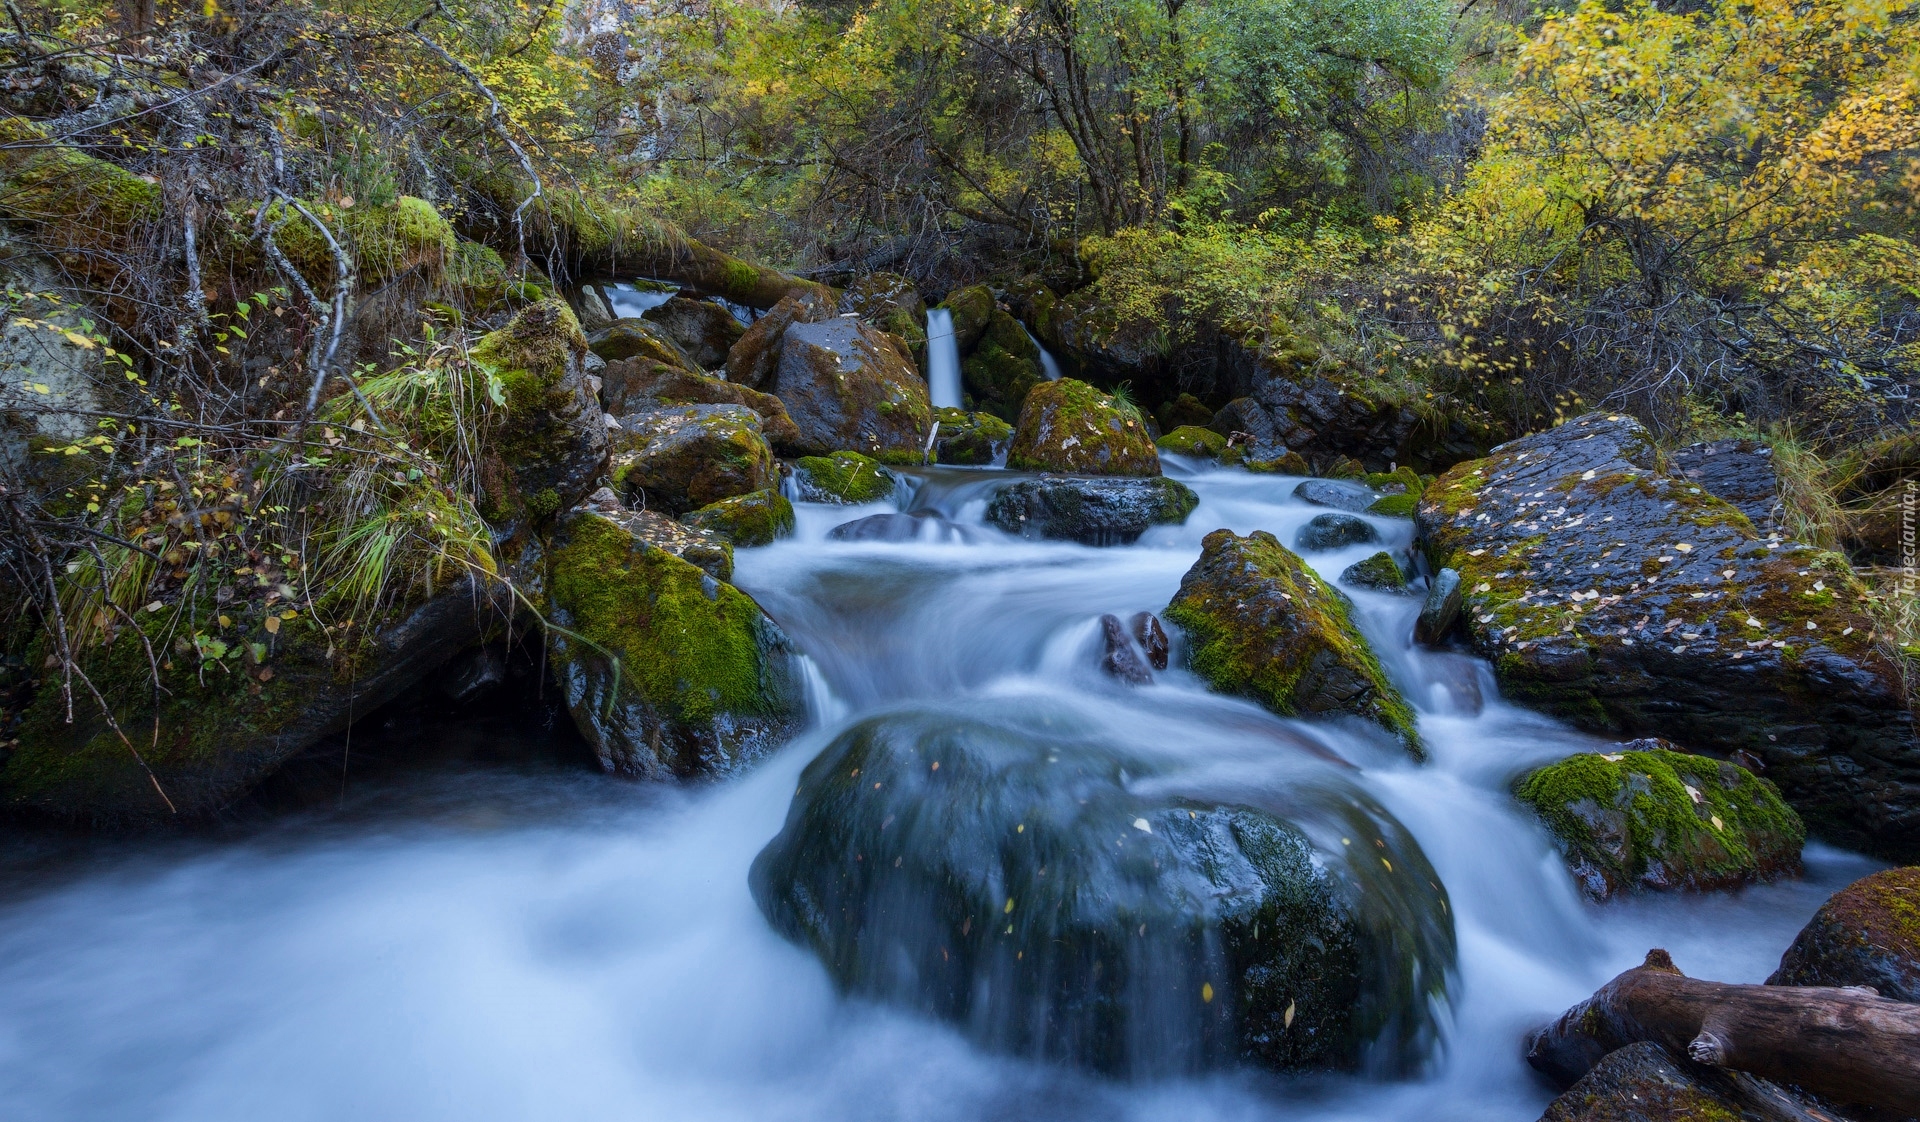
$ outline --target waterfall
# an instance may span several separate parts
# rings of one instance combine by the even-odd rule
[[[942,308],[929,309],[927,316],[927,374],[932,404],[935,408],[948,407],[958,408],[962,406],[959,359],[950,312]]]
[[[1049,381],[1058,381],[1062,376],[1062,371],[1057,361],[1031,331],[1023,324],[1023,328],[1038,353],[1040,362],[1045,376]]]

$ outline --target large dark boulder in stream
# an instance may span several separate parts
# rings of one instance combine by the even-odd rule
[[[1189,633],[1191,667],[1217,690],[1249,697],[1283,716],[1358,715],[1374,721],[1395,735],[1415,757],[1422,757],[1413,713],[1351,621],[1344,598],[1268,532],[1258,531],[1244,538],[1222,528],[1206,536],[1200,558],[1186,574],[1164,617]]]
[[[733,496],[748,494],[775,486],[778,476],[772,451],[762,434],[758,414],[743,406],[725,405],[661,406],[624,416],[612,438],[611,472],[615,488],[638,505],[679,515]]]
[[[1681,889],[1697,891],[1732,888],[1800,873],[1805,830],[1799,818],[1782,800],[1771,783],[1732,763],[1684,754],[1659,739],[1622,744],[1615,752],[1580,754],[1527,774],[1515,786],[1516,797],[1538,815],[1555,839],[1585,894],[1599,900],[1626,892]]]
[[[881,459],[918,463],[933,420],[926,384],[898,340],[849,315],[817,323],[794,323],[786,329],[775,374],[765,388],[783,401],[798,430],[796,449],[816,456],[847,448]]]
[[[1069,717],[1008,704],[992,719],[949,711],[897,712],[865,720],[844,732],[805,769],[783,830],[755,860],[749,880],[755,899],[776,930],[815,951],[841,989],[949,1019],[987,1049],[1138,1076],[1177,1074],[1248,1061],[1276,1069],[1355,1069],[1403,1073],[1418,1064],[1434,1039],[1435,1007],[1453,965],[1453,932],[1445,894],[1413,839],[1381,807],[1337,778],[1280,792],[1241,789],[1230,799],[1183,789],[1161,763],[1115,754],[1109,739]]]
[[[1074,541],[1090,545],[1129,544],[1154,525],[1183,523],[1198,504],[1198,496],[1183,483],[1163,477],[1139,478],[1086,478],[1050,475],[1013,483],[996,491],[985,509],[984,520],[1008,532],[1034,538]]]
[[[750,596],[650,539],[647,527],[616,511],[583,508],[570,512],[557,527],[548,561],[552,627],[548,634],[549,665],[577,726],[607,771],[649,778],[726,774],[766,754],[797,731],[804,720],[804,705],[787,637]]]
[[[1687,479],[1669,476],[1647,430],[1628,416],[1592,414],[1500,447],[1490,458],[1458,465],[1424,492],[1416,519],[1433,567],[1455,567],[1463,578],[1465,626],[1477,650],[1492,662],[1505,694],[1593,729],[1628,736],[1658,735],[1710,754],[1752,753],[1816,834],[1893,857],[1920,855],[1920,737],[1903,692],[1901,669],[1875,636],[1876,622],[1863,610],[1868,594],[1843,557],[1777,536],[1761,537],[1745,514]]]
[[[1892,1000],[1920,1003],[1920,866],[1884,870],[1852,883],[1829,898],[1801,931],[1782,958],[1779,968],[1766,980],[1768,985],[1842,987],[1865,986]]]
[[[1380,551],[1361,561],[1351,565],[1342,571],[1339,579],[1355,586],[1384,592],[1405,593],[1408,589],[1406,575],[1392,555],[1385,551]]]
[[[1162,474],[1157,451],[1142,415],[1136,408],[1085,383],[1069,378],[1034,385],[1021,409],[1007,463],[1016,470],[1064,472],[1087,475],[1156,476]]]
[[[1334,550],[1357,544],[1372,544],[1381,540],[1378,531],[1364,519],[1349,514],[1327,513],[1314,516],[1300,531],[1296,540],[1300,549],[1311,552],[1320,552]]]
[[[702,370],[713,370],[724,367],[732,347],[748,330],[727,308],[715,301],[676,295],[643,313],[642,318],[652,324]]]
[[[786,329],[796,323],[812,323],[833,317],[835,305],[825,294],[810,290],[783,297],[770,309],[754,321],[730,348],[726,362],[726,380],[753,389],[769,391],[782,354]]]
[[[1326,507],[1350,513],[1366,513],[1381,496],[1363,484],[1336,480],[1310,479],[1298,484],[1293,491],[1293,496],[1310,505]]]
[[[875,328],[901,341],[917,364],[924,365],[927,341],[926,326],[927,313],[924,298],[910,279],[895,273],[877,272],[867,274],[851,282],[841,296],[838,309],[842,314],[853,313]]]

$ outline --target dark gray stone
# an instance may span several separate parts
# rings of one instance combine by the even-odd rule
[[[1327,551],[1351,545],[1376,543],[1380,540],[1378,533],[1370,523],[1348,514],[1330,513],[1316,516],[1303,527],[1297,538],[1298,548],[1309,551]]]
[[[988,503],[984,520],[1006,531],[1028,537],[1075,541],[1091,545],[1129,544],[1153,525],[1183,523],[1199,501],[1186,485],[1164,477],[1122,477],[1090,478],[1048,475],[1015,483],[999,490]]]

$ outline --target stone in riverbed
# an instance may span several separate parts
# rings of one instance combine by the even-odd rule
[[[782,355],[786,330],[795,323],[814,323],[834,316],[834,306],[822,292],[808,291],[784,297],[750,326],[730,347],[726,362],[726,381],[760,391],[769,391]]]
[[[674,368],[698,373],[702,367],[684,353],[663,331],[643,318],[629,317],[616,320],[588,336],[589,349],[601,359],[610,362],[639,358],[649,360]]]
[[[1157,451],[1139,411],[1081,381],[1066,378],[1033,386],[1022,406],[1007,464],[1013,469],[1118,476],[1158,476],[1161,472]]]
[[[999,451],[1007,447],[1013,436],[1012,426],[997,416],[984,412],[971,412],[945,406],[934,411],[939,427],[934,446],[934,462],[953,465],[987,465],[992,463]]]
[[[748,330],[731,312],[715,301],[676,296],[642,313],[642,318],[653,325],[702,370],[714,370],[724,366],[731,348]]]
[[[1270,1068],[1407,1070],[1420,1061],[1434,1038],[1434,999],[1443,995],[1453,958],[1453,933],[1443,890],[1410,836],[1357,788],[1297,789],[1287,797],[1245,790],[1232,802],[1181,793],[1176,776],[1142,785],[1165,765],[1115,754],[1111,740],[1060,715],[1009,702],[991,719],[945,711],[893,713],[863,721],[842,734],[806,768],[782,831],[755,860],[749,879],[755,899],[775,929],[818,954],[839,988],[948,1019],[989,1050],[1139,1076],[1169,1075],[1250,1061]]]
[[[1147,656],[1148,661],[1154,669],[1163,670],[1169,666],[1170,646],[1168,637],[1157,616],[1150,612],[1135,613],[1131,621],[1132,633]]]
[[[1299,532],[1297,543],[1302,550],[1319,552],[1337,549],[1356,544],[1371,544],[1379,541],[1379,534],[1370,523],[1353,515],[1334,513],[1316,515]]]
[[[607,461],[607,429],[585,371],[586,343],[572,312],[562,300],[548,299],[527,307],[470,349],[469,361],[497,378],[505,401],[505,420],[491,435],[481,468],[481,513],[498,528],[545,521],[571,507],[592,490]]]
[[[1200,558],[1185,576],[1164,616],[1189,633],[1191,666],[1217,690],[1249,697],[1283,716],[1353,714],[1371,719],[1394,734],[1415,758],[1422,757],[1412,712],[1351,622],[1343,598],[1265,530],[1242,538],[1223,528],[1206,536]]]
[[[1622,745],[1616,752],[1580,754],[1530,773],[1515,786],[1516,796],[1537,813],[1556,839],[1583,890],[1595,900],[1635,891],[1681,889],[1697,891],[1731,888],[1799,873],[1804,827],[1769,782],[1733,764],[1678,752],[1664,740],[1644,740]]]
[[[1341,573],[1341,580],[1357,586],[1382,591],[1403,593],[1407,591],[1406,576],[1390,553],[1381,551],[1364,560],[1349,566]]]
[[[733,543],[701,527],[683,524],[654,511],[630,510],[611,488],[601,488],[582,503],[576,510],[595,513],[615,523],[634,537],[657,549],[663,550],[692,564],[719,581],[730,581],[733,569]]]
[[[1045,476],[1013,483],[997,491],[987,505],[984,520],[1008,532],[1034,538],[1074,541],[1090,545],[1130,544],[1153,525],[1183,523],[1198,503],[1198,497],[1185,485],[1166,477],[1094,479],[1056,476]]]
[[[1356,514],[1367,512],[1380,496],[1366,486],[1356,483],[1322,479],[1309,479],[1297,485],[1293,492],[1294,497],[1312,505],[1327,507]]]
[[[1771,446],[1762,441],[1747,439],[1733,439],[1692,444],[1673,451],[1669,461],[1674,473],[1694,483],[1738,509],[1760,530],[1771,529],[1779,503],[1778,482]]]
[[[1766,762],[1767,774],[1817,835],[1898,858],[1920,856],[1920,743],[1895,659],[1873,638],[1878,626],[1865,610],[1866,591],[1842,557],[1777,537],[1761,537],[1744,514],[1691,481],[1666,475],[1651,437],[1638,422],[1620,415],[1593,414],[1502,446],[1490,458],[1458,465],[1426,488],[1416,521],[1431,562],[1462,573],[1466,626],[1477,650],[1492,662],[1507,697],[1615,735],[1663,735],[1715,755],[1747,750]]]
[[[1458,621],[1463,600],[1463,590],[1459,572],[1451,568],[1442,568],[1433,578],[1415,626],[1414,639],[1421,644],[1432,646],[1444,643]]]
[[[740,386],[718,378],[640,358],[608,362],[600,373],[602,380],[601,399],[606,412],[616,417],[665,405],[704,404],[746,406],[760,417],[762,432],[775,451],[788,451],[798,439],[798,431],[779,398]]]
[[[919,462],[933,418],[927,387],[900,342],[852,316],[838,316],[818,323],[792,323],[783,334],[779,360],[766,390],[781,398],[798,431],[795,449],[820,456],[839,449],[853,449],[886,461]]]
[[[769,545],[778,538],[791,535],[795,527],[795,515],[791,504],[777,489],[770,488],[720,500],[684,516],[682,522],[693,529],[707,531],[737,546],[750,547]]]
[[[1781,1122],[1786,1119],[1830,1119],[1827,1111],[1812,1112],[1812,1104],[1784,1089],[1750,1076],[1738,1083],[1722,1071],[1675,1056],[1659,1044],[1645,1041],[1625,1046],[1608,1054],[1547,1107],[1539,1122]]]
[[[1920,866],[1884,870],[1852,883],[1829,898],[1797,936],[1766,984],[1801,986],[1867,986],[1892,1000],[1920,1003]]]
[[[961,364],[963,386],[978,408],[1008,420],[1017,420],[1030,390],[1047,379],[1040,360],[1040,350],[1021,323],[996,305],[990,314],[986,329]]]
[[[1156,440],[1156,447],[1162,452],[1208,459],[1221,459],[1227,451],[1227,438],[1204,427],[1186,425],[1175,429]]]
[[[773,454],[763,436],[758,415],[744,406],[726,405],[663,406],[624,416],[612,438],[611,474],[616,490],[647,508],[679,515],[727,498],[770,488],[777,480]]]
[[[861,504],[887,499],[896,489],[896,476],[873,459],[855,452],[840,451],[827,456],[804,457],[795,462],[795,477],[800,496],[804,501],[849,504]]]
[[[1115,678],[1132,685],[1145,685],[1152,683],[1152,676],[1142,652],[1136,648],[1121,620],[1116,615],[1106,614],[1100,619],[1104,648],[1101,668]]]
[[[836,526],[826,535],[833,540],[868,542],[900,542],[917,541],[940,542],[971,542],[975,536],[969,528],[952,523],[930,511],[917,511],[910,513],[889,512],[872,515]]]

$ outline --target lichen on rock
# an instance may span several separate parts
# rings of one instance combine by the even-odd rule
[[[897,482],[894,474],[872,458],[851,451],[839,451],[826,456],[803,457],[794,463],[796,482],[802,500],[814,502],[861,504],[886,499],[893,494]]]
[[[1162,473],[1157,452],[1140,411],[1081,381],[1066,378],[1033,386],[1022,406],[1007,464],[1017,470],[1049,471],[1093,475],[1154,476]]]
[[[685,515],[682,520],[688,526],[713,533],[738,547],[767,546],[780,537],[791,535],[795,527],[795,515],[791,504],[777,489],[770,488],[723,499]]]
[[[1341,574],[1341,580],[1360,587],[1389,592],[1405,592],[1407,588],[1406,576],[1391,554],[1381,551],[1349,566]]]
[[[815,323],[794,322],[783,333],[779,358],[767,390],[782,399],[798,431],[795,449],[818,456],[840,449],[853,449],[882,460],[918,463],[933,419],[927,386],[898,341],[854,317],[842,316]]]
[[[1206,536],[1200,558],[1183,578],[1179,591],[1163,616],[1189,633],[1191,667],[1217,690],[1247,696],[1284,716],[1352,714],[1371,719],[1396,736],[1415,758],[1423,758],[1412,711],[1353,624],[1341,596],[1265,530],[1242,538],[1223,528]]]
[[[1665,741],[1649,740],[1622,745],[1616,752],[1580,754],[1529,773],[1515,785],[1516,797],[1536,812],[1557,840],[1583,890],[1596,900],[1634,891],[1676,889],[1699,891],[1728,888],[1798,873],[1805,829],[1771,783],[1732,763],[1681,753]]]
[[[758,414],[743,406],[728,405],[661,406],[620,418],[621,429],[612,435],[611,473],[616,490],[648,507],[679,515],[733,496],[746,494],[772,487],[778,478],[772,451],[762,434]]]
[[[1920,1003],[1920,866],[1883,870],[1854,882],[1831,896],[1797,936],[1766,984],[1800,986],[1864,986],[1876,989],[1883,998]]]
[[[1163,452],[1199,458],[1221,459],[1228,450],[1227,438],[1207,428],[1191,425],[1185,425],[1168,432],[1155,442],[1158,449]]]

